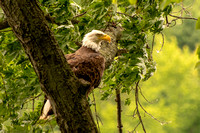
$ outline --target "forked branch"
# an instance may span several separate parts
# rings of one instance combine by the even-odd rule
[[[140,123],[141,123],[144,133],[146,133],[146,131],[142,118],[140,114],[139,107],[139,92],[138,94],[139,90],[139,83],[141,81],[138,81],[137,83],[136,81],[135,93],[135,97],[136,111],[137,116],[138,115]]]

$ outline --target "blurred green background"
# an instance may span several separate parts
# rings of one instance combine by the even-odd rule
[[[174,27],[164,29],[164,40],[165,44],[161,51],[160,50],[162,46],[163,39],[161,35],[157,35],[155,39],[155,45],[153,53],[153,57],[156,62],[157,66],[157,70],[153,76],[149,80],[144,82],[140,85],[142,89],[144,95],[151,103],[146,102],[142,96],[140,96],[141,103],[148,113],[149,113],[159,120],[159,121],[152,119],[152,117],[148,115],[143,112],[141,116],[144,116],[144,124],[148,133],[200,133],[200,81],[197,68],[195,70],[195,66],[198,60],[198,57],[196,53],[196,50],[200,43],[200,31],[195,29],[195,25],[196,21],[192,20],[179,20]],[[110,132],[113,133],[117,133],[117,111],[116,107],[115,96],[112,96],[109,100],[105,101],[100,101],[98,96],[100,90],[95,90],[95,94],[97,98],[97,107],[98,113],[102,121],[101,128],[101,132],[106,133]],[[122,109],[123,127],[124,132],[129,132],[133,131],[135,126],[138,124],[138,120],[133,117],[133,112],[135,108],[133,103],[129,106],[123,105]],[[184,4],[189,14],[185,17],[193,17],[198,18],[200,15],[200,1],[194,0],[184,0]],[[143,132],[140,125],[137,129],[138,133]],[[134,102],[134,94],[129,98]],[[179,8],[176,8],[173,12],[175,15]],[[128,97],[125,93],[122,97]],[[124,102],[125,98],[122,102]]]
[[[153,76],[148,80],[140,83],[141,90],[145,97],[150,102],[147,102],[141,94],[139,98],[142,105],[151,116],[147,114],[141,109],[140,110],[147,133],[200,133],[200,84],[199,73],[195,66],[198,60],[196,52],[197,47],[200,45],[200,31],[195,29],[195,20],[178,20],[174,27],[166,28],[164,30],[164,46],[162,47],[163,38],[160,34],[155,36],[155,44],[153,52],[153,59],[155,60],[157,69]],[[0,78],[1,83],[0,98],[0,124],[1,133],[12,131],[18,133],[24,133],[28,131],[33,132],[60,132],[55,120],[53,118],[47,121],[42,121],[35,123],[38,117],[42,106],[44,97],[41,92],[39,84],[31,65],[24,53],[19,43],[12,32],[1,32],[1,40],[5,40],[0,46],[1,49],[7,48],[7,53],[1,51],[0,56],[0,69],[4,70]],[[102,90],[98,88],[94,90],[99,126],[102,133],[117,133],[117,104],[115,101],[115,95],[111,94],[107,100],[101,100],[102,94]],[[135,107],[135,100],[134,91],[131,91],[132,94],[122,93],[122,115],[123,133],[132,132],[139,121],[133,115]],[[196,0],[184,0],[184,2],[175,8],[172,13],[176,15],[177,11],[184,5],[186,17],[193,17],[198,18],[200,15],[200,1]],[[56,36],[61,44],[67,44],[66,40],[70,39],[71,37],[63,39],[61,35],[57,34]],[[13,57],[21,55],[16,64],[22,63],[21,67],[12,62]],[[143,131],[140,124],[137,128],[137,132],[142,133]],[[130,106],[124,104],[128,97],[131,102]],[[94,106],[91,105],[95,120],[96,119]],[[90,103],[94,100],[92,95],[90,95]],[[148,40],[151,45],[152,38],[149,38]],[[17,95],[12,95],[14,91]],[[65,51],[69,51],[66,47]],[[81,36],[74,34],[72,35],[77,36]],[[74,46],[73,42],[72,44],[68,44]],[[170,18],[171,21],[174,18]],[[15,103],[12,105],[9,103]],[[11,52],[8,50],[12,49]],[[7,54],[8,56],[3,56]],[[6,63],[2,61],[7,61]]]
[[[143,120],[148,133],[200,133],[200,112],[199,114],[200,106],[200,93],[199,84],[200,86],[198,71],[194,68],[198,58],[194,50],[192,53],[186,45],[182,49],[177,46],[177,40],[174,36],[170,39],[174,41],[166,41],[165,45],[162,51],[158,52],[157,50],[160,50],[162,38],[160,35],[156,39],[156,46],[154,52],[154,59],[157,63],[157,70],[154,76],[147,81],[141,84],[142,91],[144,95],[148,100],[151,104],[145,101],[141,95],[140,97],[141,103],[148,113],[152,114],[156,118],[161,122],[156,121],[143,112],[141,116],[145,116]],[[97,111],[99,115],[102,120],[101,131],[104,133],[112,132],[113,133],[117,133],[117,111],[116,107],[115,96],[113,96],[106,101],[97,101]],[[123,126],[124,132],[132,131],[139,121],[133,117],[133,112],[135,108],[133,103],[128,106],[123,105],[122,110]],[[95,90],[95,93],[99,100],[98,94],[100,90]],[[134,94],[129,98],[134,102]],[[143,132],[139,125],[139,132]],[[122,97],[128,97],[124,96],[122,92]]]

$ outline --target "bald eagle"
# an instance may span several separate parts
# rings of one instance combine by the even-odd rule
[[[82,79],[90,83],[90,88],[88,92],[87,93],[87,97],[91,91],[92,90],[97,87],[99,86],[105,67],[105,60],[103,56],[99,53],[99,51],[101,44],[102,41],[108,41],[110,44],[111,40],[111,37],[103,32],[98,30],[92,30],[92,31],[86,34],[83,39],[82,44],[83,42],[82,47],[81,47],[74,53],[65,55],[66,59],[72,70],[79,79]],[[50,101],[47,99],[46,99],[43,106],[41,113],[40,119],[47,119],[49,115],[53,114],[53,113]]]

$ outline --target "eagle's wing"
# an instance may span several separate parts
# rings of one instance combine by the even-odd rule
[[[90,82],[90,88],[88,92],[87,91],[87,95],[95,88],[99,86],[102,77],[105,66],[105,62],[104,57],[103,57],[98,53],[92,53],[84,55],[80,55],[73,53],[74,54],[69,54],[65,55],[66,59],[72,70],[79,79],[81,79],[81,78],[89,82]],[[42,113],[40,117],[40,119],[46,119],[52,110],[52,108],[49,100],[47,100],[44,105],[42,109]]]
[[[94,88],[98,86],[100,84],[101,78],[102,78],[105,66],[105,62],[104,57],[103,57],[98,53],[91,53],[93,54],[83,55],[78,55],[74,54],[66,55],[66,57],[67,61],[72,69],[72,70],[78,78],[81,78],[87,81],[89,81]]]

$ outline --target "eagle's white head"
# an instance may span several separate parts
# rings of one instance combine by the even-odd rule
[[[101,31],[97,30],[92,30],[92,31],[86,34],[83,39],[83,45],[81,46],[84,46],[88,48],[90,48],[96,51],[99,51],[101,44],[102,41],[105,40],[109,42],[109,43],[111,42],[111,38],[110,36],[106,34]]]

